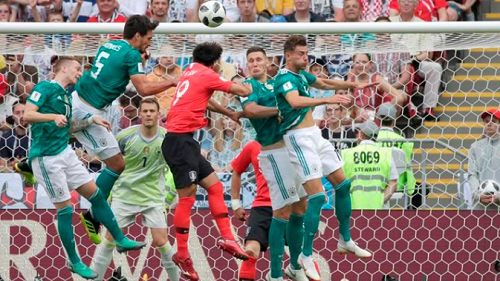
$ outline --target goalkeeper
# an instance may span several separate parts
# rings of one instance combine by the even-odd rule
[[[125,228],[134,223],[137,215],[141,213],[143,225],[150,228],[154,245],[160,253],[162,265],[166,270],[170,281],[179,281],[179,269],[172,261],[173,249],[168,241],[167,224],[165,212],[165,194],[166,172],[170,173],[161,152],[161,146],[167,130],[157,125],[160,117],[159,104],[155,98],[146,98],[141,101],[139,108],[139,114],[143,124],[130,127],[120,132],[117,136],[118,144],[126,164],[125,169],[113,187],[113,193],[111,207],[115,214],[119,227]],[[99,274],[98,281],[102,279],[111,262],[115,245],[109,232],[106,232],[103,243],[99,244],[92,268]],[[167,200],[172,201],[171,195],[167,193]]]

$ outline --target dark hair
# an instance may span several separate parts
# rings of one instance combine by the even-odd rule
[[[292,35],[294,36],[290,36],[286,41],[284,45],[284,53],[291,52],[293,52],[297,46],[307,46],[307,41],[305,37],[301,35]]]
[[[362,55],[366,55],[368,58],[370,62],[372,59],[372,58],[371,54],[367,53],[359,53],[354,55],[353,56],[353,60],[355,60],[357,56]]]
[[[391,22],[391,21],[389,17],[382,16],[378,17],[375,21],[376,22],[382,21],[386,21]]]
[[[252,53],[256,52],[260,52],[264,54],[264,56],[268,57],[267,56],[267,55],[264,49],[260,47],[256,46],[253,46],[251,47],[247,50],[246,55],[247,56]]]
[[[125,24],[123,35],[124,39],[132,39],[138,32],[141,36],[145,36],[150,30],[154,30],[159,24],[159,22],[150,19],[144,15],[134,15],[129,18]]]
[[[139,108],[139,112],[141,109],[143,104],[147,103],[148,104],[155,104],[157,108],[158,112],[160,109],[160,105],[156,98],[154,97],[147,97],[149,98],[144,98],[140,101]]]
[[[119,97],[119,102],[120,106],[124,108],[128,106],[132,106],[136,108],[139,108],[139,106],[142,100],[142,97],[132,90],[127,90],[126,92]]]
[[[53,71],[54,73],[58,73],[61,70],[62,66],[66,64],[71,61],[75,61],[79,63],[80,63],[76,58],[72,57],[58,57],[56,61],[54,62],[53,67]]]
[[[223,52],[223,48],[218,43],[214,42],[205,42],[200,44],[199,44],[194,48],[193,53],[193,62],[196,62],[208,67],[211,66],[219,60]]]

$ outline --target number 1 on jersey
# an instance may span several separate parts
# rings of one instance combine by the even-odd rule
[[[91,76],[95,79],[99,74],[101,72],[102,68],[104,65],[101,61],[103,59],[108,59],[110,55],[109,53],[103,51],[103,52],[100,53],[95,62],[95,66],[97,69],[98,70],[94,73],[95,72],[91,72]]]

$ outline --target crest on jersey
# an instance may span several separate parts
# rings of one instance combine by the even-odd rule
[[[274,89],[272,85],[266,83],[265,86],[267,89],[273,91],[273,89]]]
[[[286,82],[283,86],[284,90],[287,91],[292,89],[292,85],[290,81]]]
[[[35,91],[31,94],[30,99],[33,101],[38,102],[40,97],[41,97],[41,94],[37,91]]]
[[[142,63],[138,63],[138,72],[144,72],[144,67]]]
[[[143,154],[149,154],[150,150],[150,148],[149,147],[145,147],[143,150]]]
[[[197,178],[197,172],[195,171],[190,171],[189,173],[189,177],[192,182],[195,182]]]

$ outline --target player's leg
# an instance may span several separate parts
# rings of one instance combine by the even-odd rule
[[[175,264],[172,259],[174,254],[174,250],[171,245],[168,239],[167,224],[166,215],[163,206],[153,206],[144,208],[141,212],[143,219],[143,225],[150,228],[153,242],[153,246],[159,251],[161,259],[161,263],[167,272],[169,281],[179,281],[180,278],[179,269]]]
[[[289,266],[285,269],[285,273],[290,279],[303,281],[308,280],[303,270],[298,263],[298,258],[302,250],[303,241],[304,233],[304,221],[305,213],[307,209],[307,194],[303,188],[299,186],[299,193],[300,200],[296,202],[291,205],[291,211],[286,231],[287,242],[288,244],[290,256],[290,262]]]
[[[76,249],[72,220],[74,212],[70,201],[70,192],[66,180],[66,175],[63,169],[65,168],[64,153],[55,156],[39,157],[33,159],[32,164],[34,175],[37,180],[45,189],[47,194],[57,209],[57,229],[59,237],[66,252],[70,270],[86,279],[93,279],[98,275],[85,265],[81,260]]]
[[[246,260],[248,259],[248,255],[244,251],[237,242],[231,230],[231,225],[228,213],[228,209],[224,201],[223,186],[210,164],[207,160],[200,155],[199,158],[199,168],[201,181],[199,183],[203,188],[207,190],[208,195],[209,209],[212,215],[215,220],[222,238],[217,241],[217,247],[239,259]]]
[[[36,182],[36,180],[33,174],[33,171],[31,167],[28,159],[25,159],[19,162],[14,165],[14,170],[24,176],[25,180],[29,183],[31,184],[35,184]]]
[[[251,209],[247,227],[247,234],[245,238],[245,250],[249,257],[248,260],[243,261],[240,268],[239,275],[239,280],[251,281],[252,280],[257,280],[256,275],[256,263],[261,252],[265,252],[269,244],[269,234],[272,217],[272,208],[263,206],[264,207],[256,207]]]

